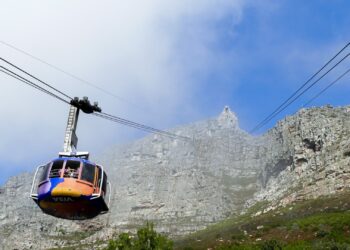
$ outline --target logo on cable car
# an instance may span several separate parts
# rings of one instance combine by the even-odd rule
[[[56,202],[75,202],[73,201],[75,200],[70,197],[52,197],[53,201]]]

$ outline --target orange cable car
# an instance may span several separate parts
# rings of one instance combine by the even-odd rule
[[[101,213],[105,213],[109,210],[110,196],[110,184],[107,180],[107,176],[102,166],[95,164],[88,160],[78,157],[68,157],[60,155],[60,157],[43,166],[38,167],[34,177],[31,193],[31,196],[41,209],[44,212],[53,216],[68,219],[85,219],[92,218]],[[109,188],[109,192],[107,192],[107,185]],[[37,188],[35,193],[35,186]]]

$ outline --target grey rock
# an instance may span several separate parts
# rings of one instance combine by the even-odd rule
[[[45,249],[55,247],[85,245],[87,249],[98,240],[106,240],[123,231],[134,231],[146,221],[154,221],[157,230],[175,237],[202,229],[211,224],[240,213],[257,202],[268,201],[268,205],[260,213],[301,200],[343,191],[350,188],[350,106],[334,108],[328,106],[320,108],[302,109],[294,115],[287,117],[262,136],[253,136],[240,129],[236,115],[226,106],[220,117],[175,128],[169,131],[179,135],[191,137],[191,142],[151,135],[128,145],[121,145],[111,148],[95,160],[103,165],[106,169],[113,187],[110,212],[93,219],[84,221],[71,221],[59,219],[43,214],[30,198],[29,194],[33,173],[26,173],[10,178],[6,184],[0,188],[0,240],[2,249]]]

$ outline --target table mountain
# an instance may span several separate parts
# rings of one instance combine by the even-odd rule
[[[0,240],[4,249],[44,249],[61,246],[77,246],[89,248],[90,244],[97,244],[99,239],[107,239],[119,231],[134,230],[146,221],[154,221],[157,230],[175,237],[202,229],[208,225],[243,212],[257,202],[266,201],[265,211],[299,200],[307,199],[348,189],[350,184],[350,106],[335,108],[327,106],[318,108],[302,109],[294,115],[281,120],[276,126],[261,136],[253,136],[240,129],[236,115],[226,106],[218,117],[168,130],[182,136],[188,136],[190,140],[171,139],[157,135],[151,135],[127,145],[119,145],[109,149],[97,159],[106,169],[113,187],[110,212],[94,219],[83,221],[71,221],[59,219],[43,214],[29,197],[29,193],[33,174],[25,173],[11,178],[0,190]]]

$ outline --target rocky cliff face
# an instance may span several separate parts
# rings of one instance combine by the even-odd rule
[[[204,228],[207,224],[217,221],[241,210],[247,197],[251,197],[256,191],[256,183],[260,170],[259,153],[264,151],[261,142],[239,129],[236,117],[227,107],[219,117],[219,118],[178,128],[172,132],[191,137],[193,141],[179,141],[157,136],[149,137],[126,147],[113,149],[110,153],[102,158],[104,166],[111,166],[108,171],[113,181],[115,190],[112,202],[112,208],[114,212],[110,214],[110,222],[119,227],[143,223],[144,219],[156,221],[159,226],[158,230],[169,232],[174,235],[182,234]]]
[[[247,205],[258,201],[267,200],[270,204],[270,209],[276,206],[290,203],[294,201],[308,199],[345,190],[350,188],[350,107],[334,108],[327,106],[322,108],[302,109],[295,116],[288,117],[281,121],[271,130],[263,136],[266,143],[275,148],[269,152],[274,152],[261,172],[260,181],[261,188],[255,195],[254,199],[248,202]]]
[[[234,214],[239,214],[247,207],[259,201],[269,201],[268,209],[298,200],[348,189],[350,185],[350,107],[336,108],[327,107],[302,110],[295,115],[280,121],[277,126],[262,136],[254,137],[241,130],[238,125],[237,116],[226,107],[218,118],[196,123],[174,129],[172,133],[192,137],[191,141],[174,140],[158,136],[150,136],[129,145],[119,146],[111,149],[98,159],[106,168],[113,186],[111,208],[109,213],[88,221],[70,221],[58,219],[43,214],[29,198],[32,174],[25,174],[11,178],[0,191],[0,241],[5,249],[44,249],[50,247],[79,244],[88,244],[97,240],[107,238],[115,232],[134,229],[146,220],[154,221],[158,230],[176,236],[202,229],[208,225]]]

